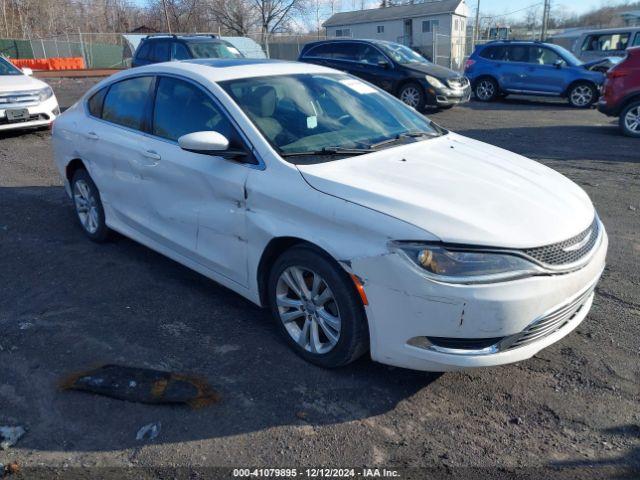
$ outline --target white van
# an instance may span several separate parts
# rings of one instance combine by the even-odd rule
[[[622,57],[626,56],[626,49],[636,46],[640,46],[640,27],[626,27],[620,28],[584,31],[579,37],[575,43],[574,52],[581,60],[587,62],[601,58],[617,56]]]

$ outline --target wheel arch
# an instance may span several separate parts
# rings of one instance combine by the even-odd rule
[[[481,80],[488,79],[492,80],[497,84],[499,91],[503,91],[500,85],[500,83],[497,77],[491,74],[482,74],[475,78],[472,82],[472,87],[474,90],[476,86]]]
[[[318,245],[308,240],[299,237],[291,236],[273,237],[263,250],[256,273],[257,279],[258,293],[261,307],[269,305],[268,296],[268,280],[271,269],[278,257],[287,250],[295,246],[303,245],[313,249],[341,268],[348,275],[344,265],[339,261],[325,249]]]
[[[593,87],[596,93],[596,99],[599,94],[598,89],[598,85],[592,80],[584,78],[580,78],[574,80],[569,84],[565,90],[562,95],[563,97],[567,98],[572,89],[579,84],[587,84]]]
[[[617,115],[621,115],[624,111],[630,104],[635,102],[640,101],[640,91],[636,91],[638,92],[631,93],[620,102],[620,106],[617,110]]]
[[[409,84],[413,84],[419,87],[422,91],[425,96],[426,96],[426,90],[424,87],[417,78],[409,77],[400,81],[397,86],[395,90],[395,94],[398,98],[399,96],[401,91],[405,86]]]
[[[83,161],[79,158],[75,158],[68,162],[65,168],[65,176],[70,184],[76,171],[83,169],[88,171]]]

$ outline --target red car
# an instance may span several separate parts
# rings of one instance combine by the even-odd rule
[[[640,138],[640,47],[627,50],[628,54],[624,60],[607,72],[602,94],[598,106],[599,111],[610,116],[616,116],[620,118],[620,126],[625,135]]]

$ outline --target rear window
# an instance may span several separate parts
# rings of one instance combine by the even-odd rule
[[[150,52],[151,46],[149,43],[145,42],[140,48],[138,53],[137,56],[139,59],[145,59],[145,60],[149,58],[149,54]]]

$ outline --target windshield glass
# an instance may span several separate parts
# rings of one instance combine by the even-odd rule
[[[429,120],[390,95],[348,75],[322,74],[300,74],[230,80],[219,83],[250,118],[267,139],[283,156],[311,154],[332,149],[360,149],[365,152],[383,143],[387,144],[406,135],[417,136],[439,136],[443,131]]]
[[[399,44],[381,43],[377,44],[382,50],[396,62],[400,64],[419,63],[431,63],[421,55],[410,48]]]
[[[234,47],[221,42],[194,42],[189,44],[189,48],[191,51],[194,58],[241,58],[244,56]]]
[[[0,58],[0,75],[20,75],[23,73],[9,62],[5,58]]]
[[[569,65],[575,66],[579,66],[584,63],[579,59],[572,53],[568,50],[563,47],[559,46],[554,46],[554,48],[558,54],[560,54]]]

